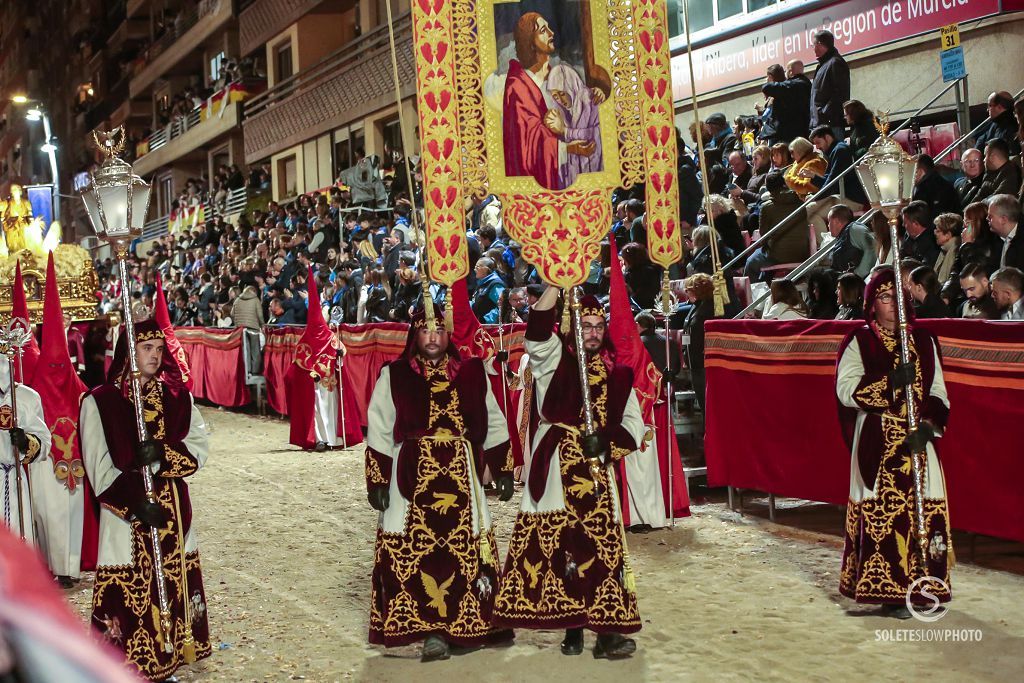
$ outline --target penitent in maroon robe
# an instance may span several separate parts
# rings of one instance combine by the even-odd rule
[[[548,110],[543,94],[538,86],[517,60],[511,60],[505,84],[503,114],[503,132],[505,155],[505,171],[507,176],[531,176],[543,187],[550,190],[562,189],[559,173],[559,137],[544,125],[544,118]]]

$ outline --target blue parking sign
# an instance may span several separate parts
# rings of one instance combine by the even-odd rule
[[[967,75],[962,45],[940,52],[940,60],[942,72],[943,82],[950,82],[962,78]]]

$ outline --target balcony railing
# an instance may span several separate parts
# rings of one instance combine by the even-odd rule
[[[164,52],[185,35],[198,23],[203,19],[220,11],[222,3],[230,3],[231,0],[200,0],[199,4],[175,18],[167,28],[165,32],[147,47],[143,52],[143,57],[134,64],[135,75],[139,74]]]
[[[192,230],[192,223],[199,223],[218,216],[231,216],[243,212],[247,207],[249,196],[248,188],[243,187],[229,192],[225,201],[220,204],[213,201],[207,201],[201,204],[202,214],[202,221],[198,220],[199,212],[195,213],[184,219],[184,227]],[[167,214],[144,223],[141,241],[150,241],[168,235],[171,215]]]
[[[247,103],[245,110],[246,116],[254,116],[282,101],[316,87],[326,80],[367,60],[381,50],[390,50],[387,26],[383,25],[344,45],[312,67],[277,83],[270,89],[260,95],[253,98]],[[399,34],[409,33],[411,29],[410,12],[395,18],[396,41]]]
[[[267,156],[294,143],[294,139],[318,134],[342,114],[354,120],[380,107],[379,101],[383,97],[393,96],[394,89],[387,26],[381,26],[344,45],[313,66],[275,84],[272,88],[248,101],[245,106],[246,158],[250,161]],[[407,12],[395,19],[400,78],[406,91],[415,81],[415,66],[412,58],[411,37],[411,15]]]

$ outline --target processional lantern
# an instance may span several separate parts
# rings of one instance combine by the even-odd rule
[[[108,133],[94,132],[94,140],[106,157],[99,169],[90,174],[90,181],[81,194],[93,228],[97,236],[111,244],[118,251],[126,250],[130,241],[141,236],[151,196],[151,186],[133,172],[132,166],[116,156],[125,146],[125,137],[123,126]]]
[[[916,162],[916,158],[909,155],[896,140],[889,136],[887,116],[877,117],[875,125],[881,135],[870,147],[867,153],[855,168],[873,209],[881,211],[891,222],[897,218],[901,209],[909,203],[912,199]]]

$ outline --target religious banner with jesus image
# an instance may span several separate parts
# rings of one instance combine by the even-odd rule
[[[654,207],[652,258],[659,262],[682,255],[678,224],[678,190],[674,176],[676,155],[664,3],[651,0],[413,0],[413,17],[429,264],[433,279],[449,284],[467,271],[463,208],[466,197],[495,194],[501,201],[504,227],[545,281],[563,288],[583,283],[611,223],[610,193],[616,188],[648,183],[648,204]]]

